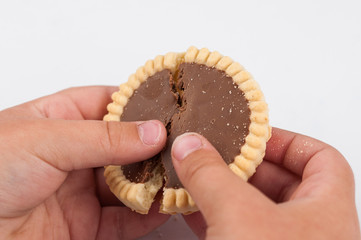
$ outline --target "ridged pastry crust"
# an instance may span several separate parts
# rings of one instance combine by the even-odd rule
[[[206,47],[199,50],[195,47],[191,47],[184,53],[168,53],[163,56],[158,56],[153,60],[148,61],[133,74],[129,78],[127,83],[121,85],[119,91],[112,95],[113,102],[107,106],[108,114],[104,116],[104,121],[120,121],[123,110],[135,90],[152,75],[165,69],[175,72],[181,63],[194,63],[203,64],[209,67],[213,67],[224,72],[233,79],[245,96],[248,101],[250,112],[251,110],[250,118],[249,133],[245,139],[245,144],[241,147],[239,155],[235,156],[234,161],[229,164],[230,169],[242,179],[246,180],[255,173],[256,168],[261,162],[264,156],[267,142],[271,135],[271,129],[268,118],[268,107],[259,86],[249,73],[238,63],[233,61],[231,58],[224,56],[217,52],[210,52]],[[152,178],[147,183],[132,183],[124,176],[120,166],[107,166],[105,172],[106,180],[112,192],[127,206],[133,210],[143,214],[147,214],[151,205],[158,190],[162,187],[163,177],[160,170],[156,168]],[[170,188],[164,188],[160,212],[170,214],[181,213],[185,214],[197,211],[197,207],[188,192],[183,188],[176,189]]]

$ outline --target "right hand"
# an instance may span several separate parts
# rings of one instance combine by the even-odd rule
[[[273,129],[273,135],[267,146],[266,156],[262,164],[258,167],[257,172],[250,180],[251,185],[233,174],[214,147],[203,137],[196,134],[186,134],[178,137],[172,147],[173,164],[181,181],[193,198],[201,211],[184,217],[187,223],[200,238],[215,239],[360,239],[360,230],[355,203],[355,195],[353,174],[345,158],[334,148],[320,141],[301,135],[278,129]]]

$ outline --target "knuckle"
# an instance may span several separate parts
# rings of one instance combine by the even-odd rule
[[[134,152],[134,149],[139,149],[139,138],[137,130],[135,124],[126,122],[104,121],[102,132],[106,135],[101,138],[101,142],[100,144],[104,152],[109,156],[113,156],[115,161],[117,157],[119,159],[120,153],[123,159],[130,157],[130,156],[135,157],[134,155],[130,154],[130,152]]]
[[[124,131],[123,130],[122,124],[117,123],[113,122],[109,122],[105,121],[103,127],[104,127],[103,132],[105,133],[105,137],[102,138],[101,145],[104,151],[112,154],[118,151],[121,146],[121,138],[122,134],[118,134]]]

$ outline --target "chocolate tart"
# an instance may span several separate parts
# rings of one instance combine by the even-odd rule
[[[171,161],[171,146],[176,137],[186,132],[198,132],[207,138],[219,152],[231,170],[241,178],[246,180],[253,175],[257,167],[261,162],[265,153],[266,144],[271,134],[268,118],[268,108],[263,95],[258,85],[244,68],[230,58],[204,48],[199,50],[191,46],[185,53],[169,53],[148,61],[133,74],[129,78],[128,82],[120,86],[120,90],[112,95],[113,103],[109,104],[107,108],[109,113],[104,117],[104,121],[137,121],[157,119],[164,123],[168,132],[167,144],[161,153],[143,162],[122,166],[106,166],[105,173],[106,181],[113,193],[127,206],[138,213],[147,214],[157,192],[163,187],[163,196],[161,202],[160,212],[169,214],[180,213],[187,214],[198,210],[190,195],[183,187],[176,174]]]

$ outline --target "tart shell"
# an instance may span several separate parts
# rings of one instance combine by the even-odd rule
[[[234,82],[243,93],[248,101],[248,105],[251,112],[250,117],[249,133],[245,139],[245,143],[240,149],[239,155],[235,156],[234,161],[228,165],[233,172],[245,181],[255,173],[257,166],[261,163],[265,153],[266,143],[269,139],[271,135],[271,129],[268,118],[268,107],[258,84],[252,77],[239,63],[235,62],[230,58],[222,55],[216,51],[212,52],[205,48],[199,50],[195,47],[191,47],[184,53],[168,53],[163,56],[158,56],[153,60],[148,61],[133,74],[129,77],[128,81],[120,86],[119,91],[114,93],[112,97],[113,102],[107,106],[108,114],[104,116],[104,121],[120,121],[123,110],[135,90],[152,75],[165,69],[175,72],[181,63],[195,63],[202,64],[223,71],[232,78]],[[111,191],[127,206],[138,213],[147,214],[157,192],[161,189],[163,182],[163,177],[161,172],[157,167],[154,171],[153,177],[144,183],[134,183],[129,181],[124,175],[120,166],[106,166],[105,175],[106,181],[109,186]],[[183,188],[176,189],[172,188],[164,188],[161,203],[160,212],[168,214],[182,213],[186,214],[194,212],[198,210],[197,206],[187,191]]]

